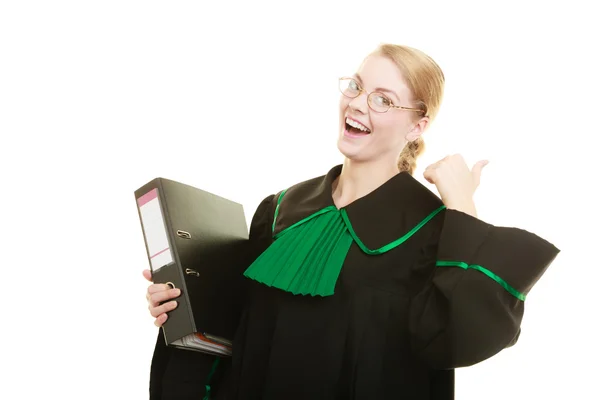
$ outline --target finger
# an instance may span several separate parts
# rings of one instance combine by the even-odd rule
[[[166,291],[157,292],[149,296],[149,302],[152,307],[157,307],[161,303],[173,299],[177,297],[181,294],[180,289],[170,289]]]
[[[480,160],[475,164],[473,168],[479,168],[480,170],[488,164],[489,164],[489,160]]]
[[[143,275],[148,281],[152,282],[152,275],[150,270],[149,269],[145,269],[144,271],[143,269]]]
[[[478,186],[480,182],[480,180],[482,169],[490,162],[487,160],[481,160],[476,163],[473,167],[471,173],[472,171],[473,178],[476,185]]]
[[[434,179],[435,179],[434,175],[434,171],[433,169],[429,169],[429,168],[424,171],[423,175],[426,181],[432,184],[434,184]]]
[[[149,286],[147,292],[152,295],[153,294],[159,292],[167,291],[171,289],[171,286],[170,286],[166,284],[153,284]]]
[[[433,173],[439,166],[439,162],[433,164],[431,164],[424,169],[424,174],[428,174],[429,175],[433,174]]]
[[[161,314],[156,318],[154,322],[155,326],[160,327],[165,323],[168,318],[168,315],[166,314]]]
[[[171,301],[156,307],[153,307],[149,306],[149,310],[151,315],[156,318],[157,317],[162,314],[173,310],[177,307],[177,302],[175,301]]]

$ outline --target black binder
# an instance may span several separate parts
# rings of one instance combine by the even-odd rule
[[[242,274],[244,269],[243,256],[248,239],[248,229],[242,204],[182,183],[163,178],[156,178],[134,192],[145,242],[153,283],[166,283],[181,290],[176,309],[168,313],[168,319],[162,328],[167,346],[199,351],[211,354],[230,355],[232,338],[239,319]]]

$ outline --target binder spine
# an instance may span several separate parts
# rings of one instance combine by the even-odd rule
[[[178,238],[171,223],[171,218],[169,204],[165,194],[164,181],[159,178],[158,181],[159,192],[164,216],[165,229],[166,229],[170,245],[173,250],[174,261],[177,267],[178,283],[179,287],[181,290],[182,296],[185,296],[186,303],[189,304],[189,298],[185,283],[185,277],[181,265],[181,261],[178,252],[176,251]],[[189,317],[193,324],[194,319],[189,306],[188,309]]]
[[[171,218],[169,204],[168,200],[165,194],[166,190],[164,187],[165,183],[163,179],[159,178],[157,180],[157,185],[161,202],[161,207],[163,212],[165,228],[167,232],[167,236],[171,247],[176,269],[177,279],[176,285],[181,291],[180,298],[177,299],[178,303],[178,307],[183,306],[185,309],[188,324],[191,325],[191,330],[196,331],[196,326],[192,309],[189,305],[190,304],[190,300],[188,291],[178,252],[176,251],[177,245],[177,237],[173,227],[171,224]],[[165,339],[167,336],[167,332],[165,332]]]
[[[167,322],[162,326],[166,344],[168,345],[195,330],[195,323],[190,304],[189,296],[177,249],[177,239],[171,226],[168,200],[165,194],[164,182],[161,178],[157,178],[139,190],[142,196],[137,199],[139,213],[145,240],[147,253],[154,283],[167,283],[171,286],[181,290],[181,294],[176,300],[179,306],[174,310],[169,312]],[[143,211],[142,206],[146,207]]]

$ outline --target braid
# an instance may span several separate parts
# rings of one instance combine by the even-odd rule
[[[412,175],[416,168],[416,162],[419,155],[422,154],[425,148],[425,144],[422,138],[420,137],[415,140],[407,143],[400,154],[398,162],[398,167],[401,172],[408,171]]]

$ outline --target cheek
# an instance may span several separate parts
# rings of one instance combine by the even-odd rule
[[[341,97],[340,95],[339,105],[340,111],[341,113],[345,113],[346,109],[348,108],[349,102],[350,99],[342,95]]]
[[[403,136],[409,132],[412,126],[413,122],[410,118],[409,114],[405,112],[390,112],[374,116],[374,127],[378,128],[382,131],[388,132],[392,134]]]
[[[371,117],[372,125],[375,131],[382,133],[388,133],[392,134],[395,132],[399,131],[400,121],[392,115],[387,113],[381,114],[377,114],[371,113]]]

